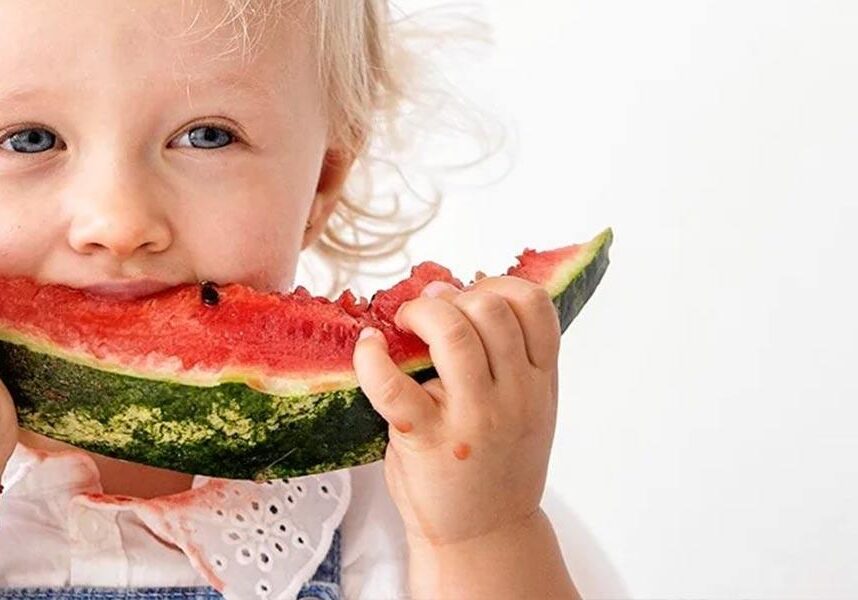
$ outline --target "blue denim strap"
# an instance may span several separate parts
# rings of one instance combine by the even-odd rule
[[[341,532],[339,528],[334,531],[330,548],[325,558],[309,581],[303,585],[296,597],[300,600],[341,600]]]
[[[55,587],[0,588],[0,600],[223,600],[223,596],[210,586],[197,586],[193,587],[150,587],[128,588],[94,587]],[[300,589],[297,598],[303,600],[341,600],[341,534],[338,528],[334,533],[328,553],[313,575]]]

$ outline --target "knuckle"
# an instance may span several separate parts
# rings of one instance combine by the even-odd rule
[[[379,400],[383,403],[391,403],[398,399],[404,393],[404,383],[401,376],[398,374],[393,374],[386,379],[379,387]]]
[[[447,325],[442,336],[445,343],[451,346],[457,346],[468,343],[471,339],[472,332],[470,324],[463,318],[459,318]]]
[[[525,295],[525,302],[530,305],[544,310],[549,308],[553,311],[553,302],[551,296],[545,288],[538,286],[530,288]]]
[[[480,292],[473,292],[469,293],[467,298],[462,299],[463,303],[478,313],[491,316],[499,316],[505,314],[509,309],[507,302],[500,294],[489,291],[484,291]]]

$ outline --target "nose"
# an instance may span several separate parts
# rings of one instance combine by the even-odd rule
[[[167,218],[156,201],[152,186],[143,181],[144,177],[130,175],[129,169],[121,169],[114,163],[109,175],[100,178],[98,184],[85,187],[88,191],[73,200],[73,211],[68,234],[68,243],[79,254],[93,254],[101,252],[108,252],[118,258],[128,258],[139,250],[151,253],[163,252],[172,242],[172,235]]]

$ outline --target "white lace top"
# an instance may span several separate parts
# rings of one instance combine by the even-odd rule
[[[342,533],[342,592],[350,600],[381,600],[407,597],[407,551],[401,519],[386,490],[382,461],[354,468],[265,484],[195,476],[191,490],[148,500],[123,496],[103,495],[96,464],[82,451],[46,452],[18,444],[1,479],[5,489],[0,499],[0,586],[87,586],[161,587],[211,585],[229,600],[292,598],[324,559],[338,525]]]

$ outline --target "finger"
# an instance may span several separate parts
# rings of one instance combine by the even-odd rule
[[[461,293],[449,300],[460,309],[469,319],[481,338],[493,378],[498,381],[503,380],[509,375],[514,376],[525,365],[529,367],[530,363],[525,344],[523,331],[516,314],[503,296],[491,291],[474,290]]]
[[[450,395],[474,398],[478,397],[493,383],[485,351],[478,333],[463,312],[446,300],[421,296],[403,304],[395,317],[396,324],[403,329],[413,332],[428,345],[431,358],[445,388]]]
[[[418,382],[400,370],[390,357],[386,340],[381,332],[373,328],[366,328],[362,332],[354,351],[353,364],[361,387],[373,406],[392,427],[400,434],[414,434],[427,435],[431,433],[440,416],[440,408],[432,397],[421,386]]]
[[[17,444],[17,435],[18,431],[17,416],[11,396],[2,381],[0,381],[0,473],[2,473]]]
[[[544,288],[519,278],[510,276],[484,278],[474,284],[470,289],[497,293],[505,298],[517,317],[523,332],[526,350],[531,364],[542,369],[551,369],[556,367],[560,341],[560,327],[558,314],[549,294]]]

